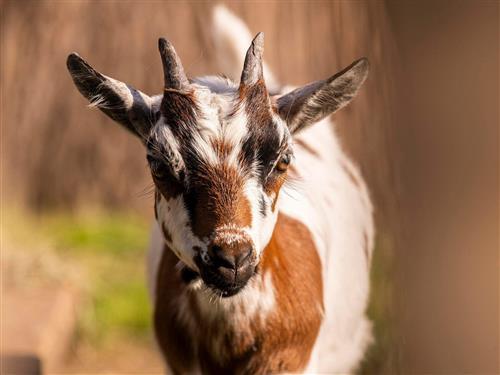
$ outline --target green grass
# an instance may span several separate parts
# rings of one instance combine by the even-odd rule
[[[88,291],[88,303],[82,316],[81,333],[92,341],[100,342],[117,334],[141,337],[150,334],[151,318],[151,305],[147,293],[145,277],[145,257],[149,236],[149,222],[136,216],[125,214],[99,214],[75,216],[56,215],[47,218],[45,228],[47,234],[53,239],[55,248],[62,256],[72,258],[84,267],[89,280]]]
[[[44,227],[46,232],[55,242],[56,246],[60,249],[65,249],[69,251],[78,251],[87,254],[94,253],[98,254],[103,253],[111,255],[121,256],[143,252],[147,245],[148,235],[148,223],[132,215],[121,214],[104,214],[88,214],[79,216],[57,215],[46,217]]]
[[[125,213],[109,213],[96,211],[91,213],[72,215],[68,213],[47,213],[40,216],[24,213],[8,214],[6,230],[13,235],[13,242],[19,247],[31,253],[34,257],[50,250],[60,261],[58,274],[67,275],[69,265],[77,268],[80,275],[77,287],[82,295],[82,304],[78,306],[80,319],[79,337],[98,345],[115,336],[133,336],[137,338],[144,338],[151,334],[151,305],[147,291],[145,275],[145,258],[149,239],[150,221],[136,215]]]
[[[395,349],[394,345],[395,341],[394,333],[393,320],[391,316],[393,309],[393,252],[394,246],[389,236],[379,233],[377,237],[375,249],[373,255],[370,278],[371,282],[370,300],[367,313],[373,324],[373,331],[374,341],[368,350],[358,372],[365,375],[399,373],[398,369]]]
[[[60,275],[67,275],[76,266],[83,276],[78,279],[78,286],[83,292],[83,302],[80,308],[79,337],[95,346],[112,342],[115,337],[127,337],[141,340],[151,335],[151,322],[152,308],[147,293],[145,275],[145,258],[149,237],[150,222],[140,217],[124,213],[110,213],[96,212],[76,215],[62,214],[48,214],[38,217],[28,215],[12,216],[6,229],[18,247],[29,249],[33,255],[43,253],[49,248],[60,258]],[[391,317],[392,307],[392,285],[393,245],[389,237],[379,232],[371,270],[371,293],[368,314],[373,321],[375,341],[368,351],[359,372],[363,374],[374,374],[397,373],[397,364],[394,345],[394,331]]]

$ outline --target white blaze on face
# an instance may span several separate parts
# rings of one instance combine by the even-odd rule
[[[210,165],[214,165],[223,162],[233,166],[238,166],[238,157],[245,138],[248,134],[247,124],[248,120],[242,107],[233,113],[234,106],[238,99],[236,94],[214,94],[207,89],[199,86],[194,92],[197,104],[200,110],[200,115],[197,120],[197,129],[193,133],[192,147],[196,152],[200,160]],[[213,145],[218,142],[223,143],[230,147],[230,153],[222,160],[218,155]]]
[[[250,204],[252,215],[252,222],[250,230],[250,234],[255,246],[256,255],[260,257],[264,249],[270,241],[277,219],[277,209],[274,213],[271,208],[272,206],[272,199],[263,190],[263,188],[256,178],[250,178],[245,185],[245,193]],[[265,199],[265,205],[266,209],[265,214],[263,217],[261,210],[261,198]]]
[[[190,226],[188,213],[185,207],[182,195],[167,200],[166,198],[160,195],[160,198],[156,205],[158,220],[161,229],[165,228],[169,233],[171,237],[171,242],[165,238],[166,242],[179,259],[192,269],[196,270],[198,269],[193,259],[196,254],[194,249],[199,248],[202,256],[207,253],[207,244],[195,236]]]
[[[239,157],[245,137],[248,135],[247,122],[247,117],[243,110],[239,109],[238,111],[231,116],[230,121],[223,124],[222,132],[222,136],[225,142],[232,147],[232,148],[227,158],[227,163],[238,168],[239,168]]]

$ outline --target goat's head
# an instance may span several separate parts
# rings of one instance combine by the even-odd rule
[[[166,40],[160,39],[159,48],[164,70],[164,91],[161,96],[150,97],[123,83],[103,75],[95,70],[76,54],[68,56],[68,68],[79,91],[103,112],[141,138],[147,150],[147,157],[156,189],[156,216],[167,243],[186,267],[199,273],[205,284],[223,296],[232,296],[242,288],[256,271],[263,250],[270,240],[277,217],[277,199],[293,157],[292,137],[296,133],[346,105],[354,96],[366,77],[368,68],[367,59],[361,59],[330,78],[312,83],[284,95],[272,96],[267,92],[262,69],[263,34],[259,33],[254,39],[247,53],[239,86],[223,78],[188,80],[173,46]]]

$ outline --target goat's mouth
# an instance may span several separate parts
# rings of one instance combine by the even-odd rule
[[[230,297],[235,295],[243,289],[246,285],[248,280],[237,282],[228,282],[222,277],[216,273],[208,272],[202,272],[202,279],[205,284],[216,294],[222,297]]]
[[[255,266],[252,266],[242,272],[233,272],[214,266],[205,264],[200,261],[196,261],[199,271],[199,275],[207,287],[208,287],[217,295],[224,298],[233,296],[240,292],[247,284],[249,280],[255,273]]]

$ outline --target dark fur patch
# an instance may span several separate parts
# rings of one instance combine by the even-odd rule
[[[267,210],[267,206],[266,202],[264,198],[265,197],[261,195],[259,199],[259,209],[262,216],[265,217],[266,215]]]
[[[273,108],[267,90],[263,81],[259,81],[252,86],[240,88],[240,96],[245,109],[248,120],[248,125],[249,133],[243,143],[240,155],[240,158],[244,164],[251,165],[256,161],[259,165],[261,173],[261,181],[264,185],[266,178],[269,174],[274,163],[284,149],[288,147],[288,139],[282,139],[279,134],[273,118]]]
[[[188,267],[184,267],[181,269],[180,276],[181,278],[184,283],[187,284],[192,283],[190,282],[194,281],[199,278],[199,274]]]
[[[152,178],[157,188],[166,199],[171,199],[176,197],[180,195],[183,191],[183,187],[181,183],[171,176],[167,176],[160,178],[162,179],[156,178],[153,174]]]
[[[272,122],[271,102],[264,82],[260,80],[253,85],[240,88],[240,98],[244,104],[249,121],[249,125],[261,127],[268,127]]]
[[[165,90],[160,109],[162,114],[165,118],[167,124],[178,141],[183,144],[187,144],[191,138],[192,130],[195,127],[199,110],[192,93],[186,93],[175,90]]]

